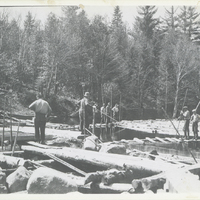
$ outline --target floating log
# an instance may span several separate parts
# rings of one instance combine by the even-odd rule
[[[15,168],[20,167],[18,166],[23,166],[27,168],[34,168],[32,167],[36,168],[40,166],[40,167],[44,167],[43,165],[34,161],[28,160],[22,159],[24,158],[9,156],[1,154],[0,154],[0,168],[4,169]]]
[[[92,183],[90,184],[84,185],[80,185],[78,189],[79,192],[87,193],[91,193],[102,194],[102,193],[107,194],[119,194],[125,192],[135,193],[134,192],[134,190],[131,184],[121,183],[114,183],[108,186],[103,184],[104,183]]]
[[[109,185],[115,183],[131,183],[135,176],[135,174],[131,171],[133,170],[125,170],[109,169],[111,170],[103,171],[99,171],[92,173],[88,173],[85,180],[85,184],[92,182],[97,183],[97,182],[101,182],[105,185]]]
[[[122,155],[107,153],[97,152],[80,149],[78,149],[70,148],[66,147],[62,149],[43,149],[35,147],[29,146],[21,146],[22,150],[33,153],[41,155],[50,154],[52,154],[64,160],[68,161],[72,161],[83,164],[101,167],[105,169],[115,168],[120,170],[121,169],[123,170],[124,168],[133,170],[133,174],[134,172],[136,176],[135,178],[140,178],[158,174],[164,171],[176,169],[177,165],[169,163],[167,163],[163,161],[153,161],[146,158],[141,158],[133,157],[126,155]]]
[[[48,148],[53,149],[56,148],[54,149],[59,149],[62,147],[51,146],[47,146],[49,145],[41,144],[33,141],[30,141],[26,142],[27,144],[38,147],[46,149],[50,149]]]
[[[25,160],[23,158],[8,156],[1,154],[0,155],[0,167],[5,168],[3,169],[10,168],[15,168],[24,163]]]

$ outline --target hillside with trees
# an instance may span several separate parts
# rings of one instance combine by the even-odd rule
[[[164,18],[156,18],[157,6],[140,6],[132,28],[128,27],[123,21],[123,15],[119,6],[114,7],[111,22],[107,21],[104,17],[97,14],[93,19],[89,19],[86,12],[77,6],[62,6],[63,16],[58,18],[53,12],[49,14],[43,27],[30,11],[23,22],[18,19],[10,19],[7,11],[0,13],[0,87],[1,91],[0,100],[0,110],[3,110],[7,101],[5,97],[8,91],[12,91],[12,102],[11,106],[14,110],[18,104],[27,107],[35,98],[36,92],[40,91],[53,109],[53,113],[61,118],[65,118],[76,109],[76,104],[86,91],[90,92],[93,100],[101,106],[103,102],[120,103],[123,110],[123,118],[130,119],[138,118],[143,119],[148,116],[144,111],[149,109],[155,118],[164,117],[160,107],[164,107],[171,117],[176,118],[182,108],[183,104],[188,105],[191,110],[198,104],[200,97],[200,58],[199,54],[200,24],[199,13],[192,6],[172,7],[165,12]]]

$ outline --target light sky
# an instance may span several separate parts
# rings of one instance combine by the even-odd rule
[[[50,0],[44,1],[40,0],[40,2],[45,2],[42,4],[38,4],[39,1],[29,0],[25,0],[20,3],[19,4],[20,0],[13,1],[14,3],[7,4],[8,7],[1,3],[2,0],[0,0],[0,14],[6,9],[9,13],[10,18],[18,18],[19,15],[21,15],[23,21],[29,10],[32,13],[36,20],[40,20],[44,23],[47,18],[48,14],[51,12],[55,13],[58,16],[62,16],[61,5],[78,5],[85,10],[90,20],[97,14],[104,16],[107,16],[108,21],[111,21],[113,14],[114,10],[114,6],[120,5],[120,10],[122,11],[123,21],[131,27],[134,22],[134,20],[137,15],[137,5],[156,5],[158,9],[157,13],[154,17],[164,17],[165,13],[165,8],[169,8],[169,6],[173,5],[177,6],[178,5],[188,5],[188,1],[191,3],[189,5],[195,6],[200,13],[200,6],[198,6],[198,2],[193,1],[181,0],[177,0],[172,3],[174,4],[169,4],[170,1],[164,2],[161,0],[157,1],[153,1],[149,0],[149,1],[142,0],[138,1],[132,0],[133,1],[127,0],[123,0],[124,4],[122,4],[122,1],[112,0],[93,0],[96,4],[92,3],[92,5],[90,0],[80,0],[82,1],[74,0],[73,1],[67,0]],[[8,0],[5,2],[13,2]],[[33,4],[29,5],[31,4],[27,2],[31,2]],[[98,2],[102,2],[99,5]],[[21,4],[24,7],[20,7]]]
[[[61,6],[44,6],[40,7],[36,6],[27,6],[25,7],[0,7],[0,12],[1,14],[4,10],[5,11],[9,13],[10,19],[14,18],[18,18],[20,14],[22,18],[22,22],[25,18],[25,17],[29,11],[32,13],[36,20],[40,20],[44,23],[47,18],[47,17],[50,12],[54,13],[58,16],[62,16],[62,13]],[[90,19],[92,19],[94,16],[98,14],[107,17],[108,21],[111,21],[114,11],[114,7],[112,6],[90,6],[88,5],[83,8]],[[131,27],[137,14],[137,7],[135,6],[120,6],[120,9],[122,13],[124,23],[125,22],[126,23]],[[163,7],[158,7],[158,11],[156,17],[163,16],[164,11],[164,7],[162,6]]]

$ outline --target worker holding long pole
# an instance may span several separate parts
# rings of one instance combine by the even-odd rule
[[[183,129],[184,133],[185,139],[189,139],[189,129],[190,117],[190,113],[187,106],[184,106],[183,109],[180,114],[179,119],[178,117],[179,120],[184,119],[185,121]]]
[[[89,116],[88,112],[89,100],[90,96],[89,92],[85,92],[83,99],[82,98],[80,102],[79,115],[80,127],[81,135],[82,133],[85,137],[86,132],[84,132],[86,131],[84,130],[89,128]]]
[[[197,140],[198,138],[198,123],[200,120],[200,115],[197,114],[197,110],[200,104],[200,101],[199,101],[195,109],[192,110],[192,114],[193,113],[190,120],[192,123],[192,130],[194,134],[194,139]]]
[[[169,120],[174,128],[176,132],[179,136],[181,136],[179,132],[172,121],[169,117],[167,113],[164,109],[163,107],[162,109]],[[193,154],[187,146],[186,147],[188,151],[192,156],[195,162],[197,163],[197,161]],[[185,144],[183,138],[181,138],[181,139],[183,143],[184,144]]]
[[[189,88],[187,88],[184,99],[182,107],[182,110],[180,111],[183,111],[183,106],[184,108],[186,100],[188,89]],[[179,121],[177,129],[179,128],[180,122],[181,121]]]

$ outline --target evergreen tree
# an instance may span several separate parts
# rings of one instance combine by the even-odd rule
[[[112,20],[112,24],[111,25],[112,29],[119,28],[121,28],[123,25],[122,17],[122,13],[119,6],[117,6],[114,8],[114,12]]]
[[[165,9],[165,17],[163,19],[164,31],[167,31],[171,29],[176,30],[178,26],[178,22],[177,9],[179,9],[174,7],[174,6],[172,6],[168,9]]]
[[[191,39],[196,39],[196,35],[199,35],[199,33],[197,25],[197,18],[199,17],[199,13],[196,12],[196,8],[189,6],[190,7],[184,6],[182,7],[181,8],[181,13],[179,15],[179,28],[181,32],[187,35]]]
[[[146,38],[150,39],[152,38],[156,27],[159,23],[159,21],[156,17],[155,19],[154,16],[157,11],[156,7],[154,6],[140,6],[138,9],[138,14],[141,16],[136,17],[136,20],[138,24],[139,30],[143,33]]]
[[[125,58],[126,56],[127,42],[127,38],[126,27],[123,22],[122,19],[122,14],[119,6],[117,6],[114,8],[114,12],[111,27],[111,35],[112,43],[113,43],[115,47],[112,48],[114,48],[116,47],[121,55],[121,56]]]

